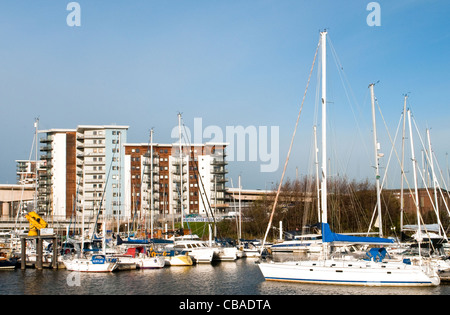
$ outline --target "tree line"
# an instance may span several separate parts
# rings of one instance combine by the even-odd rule
[[[328,194],[327,198],[328,208],[328,222],[332,230],[337,233],[350,233],[377,232],[380,230],[374,224],[378,217],[376,208],[377,204],[376,186],[367,179],[358,181],[349,179],[345,177],[336,177],[328,180]],[[269,234],[268,238],[279,238],[278,228],[280,220],[284,231],[300,231],[307,232],[304,227],[312,227],[319,222],[317,183],[310,176],[305,176],[296,180],[288,180],[282,184],[278,201],[275,210],[272,224],[273,228]],[[250,206],[242,211],[242,237],[248,239],[264,237],[273,207],[277,185],[274,191],[253,202]],[[400,197],[390,190],[381,192],[382,224],[384,237],[400,237]],[[218,226],[222,236],[236,238],[237,232],[237,223],[233,220],[223,220]],[[436,219],[432,214],[428,213],[424,217],[424,223],[435,223]],[[408,214],[411,223],[415,225],[415,218],[413,214]],[[440,220],[448,225],[448,215]]]

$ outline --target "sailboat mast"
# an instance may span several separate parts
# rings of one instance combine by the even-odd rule
[[[316,177],[316,181],[317,201],[317,208],[318,218],[318,222],[321,222],[321,213],[320,204],[321,202],[319,197],[320,195],[320,191],[319,172],[318,151],[317,142],[317,127],[315,126],[313,128],[314,134],[314,138],[315,158],[315,163]]]
[[[239,195],[239,234],[239,241],[241,240],[242,236],[242,218],[241,201],[241,176],[239,175],[238,179],[238,183],[239,191],[238,189]]]
[[[411,119],[411,115],[410,110],[408,110],[408,114],[409,132],[411,147],[411,157],[413,165],[413,171],[415,190],[415,201],[417,217],[417,227],[418,225],[417,234],[417,240],[418,244],[419,254],[420,262],[421,260],[421,242],[422,238],[421,234],[420,213],[419,202],[417,178],[417,172],[416,168],[417,166],[417,162],[415,158],[414,147],[412,132]]]
[[[372,113],[373,131],[374,149],[375,159],[376,181],[377,204],[378,214],[379,236],[383,238],[383,232],[381,216],[381,207],[380,190],[379,159],[379,153],[378,155],[379,145],[377,139],[376,121],[375,104],[374,85],[373,83],[369,85],[371,96]]]
[[[180,159],[180,199],[181,219],[181,228],[184,228],[184,219],[183,196],[183,181],[182,176],[183,178],[183,174],[182,167],[183,169],[183,164],[182,157],[183,159],[182,152],[182,143],[181,136],[182,138],[181,129],[181,113],[178,113],[179,127],[179,147],[180,153],[179,151]]]
[[[36,118],[35,125],[34,123],[35,131],[35,187],[34,206],[34,211],[38,212],[38,145],[39,147],[38,138],[39,118]]]
[[[154,227],[153,223],[154,219],[154,208],[153,210],[154,204],[153,185],[153,173],[154,169],[153,160],[153,127],[150,132],[150,146],[151,144],[150,153],[151,164],[150,177],[150,189],[151,193],[150,204],[150,211],[151,219],[150,217],[151,225],[151,238],[153,238]]]
[[[401,169],[401,192],[400,201],[400,231],[403,231],[403,227],[404,207],[404,156],[405,136],[405,132],[406,116],[407,114],[406,109],[406,105],[408,96],[406,94],[404,100],[403,117],[403,121],[402,142],[402,148]]]
[[[321,38],[321,56],[322,60],[321,64],[322,70],[322,109],[322,171],[321,194],[322,223],[327,223],[327,157],[326,134],[326,128],[327,124],[326,113],[326,101],[327,103],[326,94],[326,41],[327,31],[320,32]]]
[[[441,223],[440,218],[438,201],[437,188],[437,180],[435,175],[433,157],[431,142],[430,131],[431,130],[427,129],[427,136],[429,151],[428,155],[429,157],[429,162],[431,169],[434,193],[435,205],[436,212],[437,218],[437,222],[439,226],[439,236],[442,236],[441,229],[442,224]]]

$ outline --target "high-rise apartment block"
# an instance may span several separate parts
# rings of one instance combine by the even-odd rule
[[[45,214],[52,215],[56,218],[70,218],[73,214],[75,209],[84,209],[86,217],[93,217],[99,210],[101,214],[125,216],[121,198],[124,194],[123,175],[122,168],[124,155],[121,151],[122,144],[126,142],[127,126],[111,126],[79,126],[75,129],[64,130],[60,129],[53,129],[39,132],[45,135],[40,138],[41,146],[41,158],[45,163],[39,173],[39,212]]]
[[[76,163],[77,181],[80,187],[77,200],[78,209],[84,208],[85,215],[95,215],[99,210],[101,214],[118,218],[124,218],[127,214],[123,204],[125,194],[124,187],[124,179],[125,175],[123,171],[124,159],[125,155],[123,149],[123,145],[127,139],[127,134],[128,126],[121,126],[112,125],[108,126],[78,126],[76,136]]]
[[[210,210],[216,213],[221,213],[226,209],[225,190],[227,168],[225,143],[214,143],[183,145],[180,153],[180,144],[139,143],[135,144],[127,143],[128,126],[109,125],[105,126],[89,125],[82,125],[74,129],[55,129],[40,131],[41,155],[42,164],[39,173],[39,213],[51,215],[56,219],[69,219],[75,214],[75,210],[83,211],[85,218],[93,218],[99,214],[122,221],[137,218],[148,217],[151,213],[159,218],[170,215],[171,217],[190,214],[211,215]]]
[[[74,208],[74,201],[76,197],[75,156],[76,130],[72,129],[53,129],[39,132],[45,135],[40,138],[41,148],[40,146],[41,155],[40,157],[44,162],[39,172],[38,193],[38,213],[51,215],[57,218],[63,218],[70,217]]]
[[[167,215],[194,214],[208,214],[212,211],[223,212],[226,206],[225,201],[225,189],[227,169],[226,155],[225,151],[226,143],[211,143],[187,146],[182,146],[182,154],[178,144],[143,144],[125,144],[125,165],[127,198],[126,203],[133,213],[142,216],[148,215],[152,212],[161,218]],[[153,149],[153,160],[150,158]]]

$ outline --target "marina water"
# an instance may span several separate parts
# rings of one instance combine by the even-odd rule
[[[165,295],[184,295],[188,296],[209,295],[228,295],[232,296],[247,295],[389,295],[450,295],[450,285],[444,283],[436,287],[416,287],[408,288],[386,287],[381,288],[373,287],[366,287],[319,285],[265,281],[254,259],[245,258],[230,262],[219,262],[211,264],[202,264],[186,267],[166,267],[161,269],[120,271],[111,273],[79,273],[75,274],[66,270],[57,270],[47,269],[39,270],[33,269],[4,271],[0,272],[0,295]]]

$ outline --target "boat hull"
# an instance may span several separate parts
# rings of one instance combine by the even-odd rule
[[[16,268],[17,263],[17,259],[9,259],[3,258],[5,259],[0,259],[0,270],[12,270]]]
[[[427,272],[419,266],[415,266],[403,264],[394,264],[390,265],[381,263],[375,263],[369,261],[338,263],[332,261],[324,263],[324,262],[302,261],[298,262],[270,263],[260,263],[259,267],[266,281],[282,281],[319,284],[371,286],[437,286],[440,282],[439,276],[433,271]]]
[[[216,254],[214,257],[215,260],[224,261],[235,261],[238,257],[238,249],[234,247],[221,247],[216,253]]]
[[[64,264],[67,270],[71,271],[86,272],[113,272],[118,266],[118,262],[116,259],[112,260],[108,260],[104,258],[100,258],[99,260],[83,258],[74,258],[76,259],[62,261]]]
[[[159,269],[164,267],[165,265],[165,260],[163,256],[157,256],[153,257],[137,258],[136,260],[138,268],[143,269]]]
[[[190,256],[186,255],[176,255],[172,256],[165,256],[165,261],[166,265],[171,266],[192,266],[194,262],[193,261]]]

